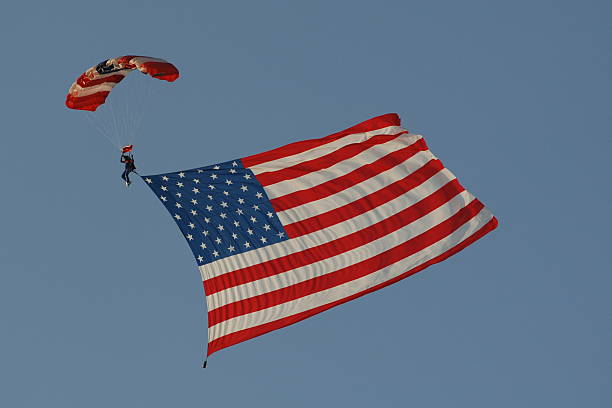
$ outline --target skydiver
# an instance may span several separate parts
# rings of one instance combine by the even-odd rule
[[[122,153],[120,160],[121,163],[125,163],[125,168],[121,176],[121,177],[125,182],[127,188],[131,183],[130,178],[129,180],[129,175],[131,172],[135,172],[136,168],[134,161],[133,155],[131,153],[129,154]]]

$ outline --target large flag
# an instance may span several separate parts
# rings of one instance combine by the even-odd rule
[[[208,310],[208,354],[296,322],[398,281],[448,257],[469,245],[496,227],[497,221],[481,202],[463,188],[454,175],[429,151],[424,139],[401,128],[398,115],[388,113],[326,137],[298,142],[252,156],[194,169],[142,177],[173,217],[193,251],[203,280]]]

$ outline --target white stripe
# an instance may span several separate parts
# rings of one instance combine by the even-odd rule
[[[215,293],[207,297],[207,302],[210,310],[237,301],[266,293],[293,285],[317,277],[321,276],[360,262],[384,252],[426,231],[451,217],[475,199],[467,190],[454,197],[443,206],[393,232],[359,247],[323,260],[262,279],[237,286]]]
[[[249,167],[256,175],[265,172],[279,170],[307,160],[311,160],[328,154],[346,145],[353,143],[360,143],[376,135],[382,134],[393,135],[406,130],[398,126],[390,126],[383,128],[361,133],[349,134],[329,143],[315,147],[307,151],[288,156]]]
[[[83,88],[77,85],[77,87],[74,92],[71,88],[70,94],[76,97],[82,97],[104,91],[110,92],[114,87],[118,83],[110,82],[106,82],[92,87]]]
[[[148,62],[154,62],[169,63],[169,62],[163,59],[150,57],[140,56],[136,56],[129,61],[129,63],[139,66]]]
[[[383,144],[373,146],[355,156],[337,163],[327,168],[306,173],[298,177],[263,186],[270,199],[279,197],[297,191],[304,190],[315,187],[321,184],[351,172],[365,165],[373,162],[386,155],[414,144],[422,137],[418,135],[409,135],[405,134]],[[432,158],[432,153],[427,150],[425,154]]]
[[[298,238],[294,238],[218,260],[210,263],[199,266],[203,280],[248,267],[267,261],[327,243],[360,230],[388,218],[414,204],[424,198],[421,194],[425,191],[437,190],[433,184],[425,183],[384,204],[350,219],[327,228],[304,235]],[[455,178],[450,171],[444,169],[438,173],[441,178],[447,182]],[[439,184],[438,188],[444,186]]]
[[[358,200],[410,175],[421,168],[431,160],[432,156],[429,152],[421,152],[408,160],[390,169],[360,183],[327,197],[285,210],[277,213],[282,224],[286,225],[313,217],[343,206]],[[447,175],[447,179],[455,178],[449,170],[442,171]]]
[[[462,242],[491,220],[492,215],[485,207],[480,213],[451,234],[441,240],[417,253],[371,274],[335,287],[300,298],[289,302],[245,315],[240,316],[221,322],[208,329],[209,342],[228,334],[241,330],[254,327],[290,316],[343,299],[352,295],[363,291],[394,278],[412,269],[445,252]]]

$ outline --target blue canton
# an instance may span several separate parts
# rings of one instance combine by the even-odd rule
[[[288,239],[286,233],[263,188],[251,170],[245,168],[239,159],[215,165],[177,172],[146,176],[142,177],[171,214],[185,237],[199,265],[207,264],[216,260],[273,244]]]

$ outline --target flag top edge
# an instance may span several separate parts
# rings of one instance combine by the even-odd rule
[[[352,126],[346,129],[321,138],[316,138],[298,141],[267,151],[242,158],[243,166],[249,167],[305,151],[311,148],[315,144],[320,144],[329,142],[350,134],[367,132],[391,126],[401,126],[401,119],[397,113],[387,113],[369,119]]]

